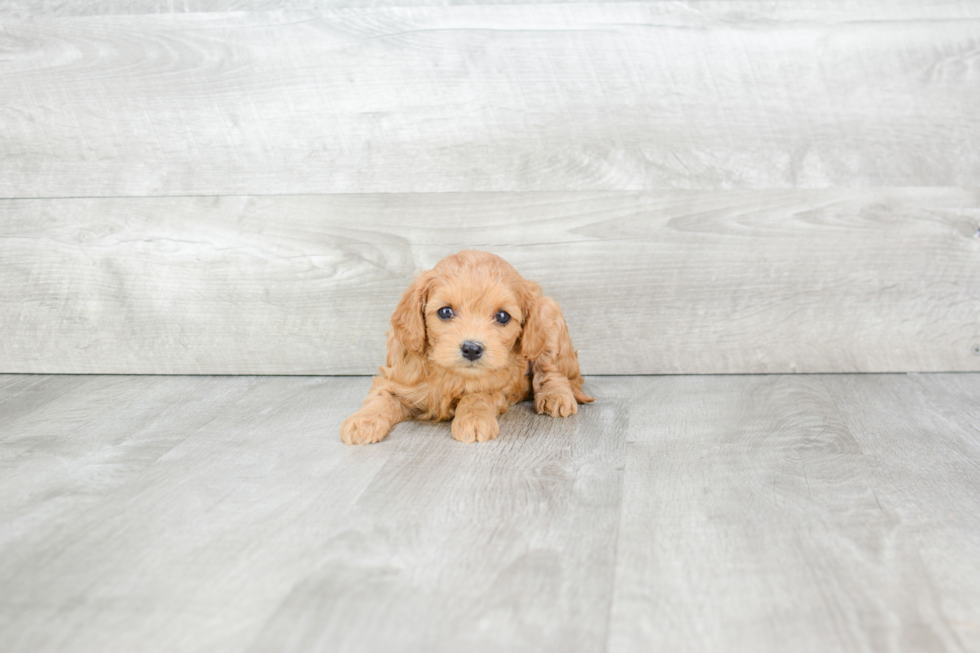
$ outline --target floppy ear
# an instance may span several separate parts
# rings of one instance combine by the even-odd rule
[[[392,335],[408,351],[420,354],[424,352],[426,345],[426,333],[423,313],[432,278],[431,271],[419,275],[405,292],[396,307],[391,319]]]
[[[540,356],[545,346],[546,329],[537,315],[535,308],[538,299],[542,297],[541,287],[535,282],[526,280],[520,286],[518,291],[522,305],[522,321],[523,325],[521,337],[521,352],[524,357],[530,360],[534,360]]]

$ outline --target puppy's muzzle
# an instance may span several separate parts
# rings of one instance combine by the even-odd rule
[[[461,346],[461,353],[463,357],[470,361],[475,361],[481,357],[484,351],[484,347],[482,343],[471,341],[464,341]]]

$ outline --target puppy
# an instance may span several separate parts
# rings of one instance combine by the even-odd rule
[[[346,419],[340,430],[343,443],[364,444],[382,441],[394,424],[407,419],[452,420],[451,435],[461,442],[488,441],[497,437],[499,430],[497,418],[515,403],[534,397],[536,412],[565,417],[577,413],[577,404],[594,401],[582,391],[583,379],[560,307],[554,300],[543,295],[539,284],[524,279],[510,264],[492,253],[464,251],[441,260],[433,269],[419,275],[402,297],[393,313],[387,339],[387,360],[376,377],[361,409]]]

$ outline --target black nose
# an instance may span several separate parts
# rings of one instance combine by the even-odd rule
[[[461,352],[463,357],[471,361],[475,361],[481,357],[484,351],[484,346],[480,343],[469,341],[465,341],[461,346]]]

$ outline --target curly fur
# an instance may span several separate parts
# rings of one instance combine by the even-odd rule
[[[433,269],[418,276],[396,306],[388,333],[386,366],[381,366],[362,407],[341,425],[341,439],[348,444],[366,444],[381,441],[395,423],[408,419],[452,420],[452,437],[463,442],[486,441],[498,437],[497,417],[517,402],[534,398],[536,412],[563,417],[577,413],[577,404],[594,401],[582,391],[583,380],[564,318],[557,302],[543,295],[538,284],[524,279],[509,263],[491,253],[464,251],[441,260]],[[485,352],[475,361],[467,360],[460,351],[465,340],[482,343]],[[448,305],[456,313],[450,321],[438,318],[437,311]],[[512,317],[507,324],[499,324],[493,316],[502,309]]]

